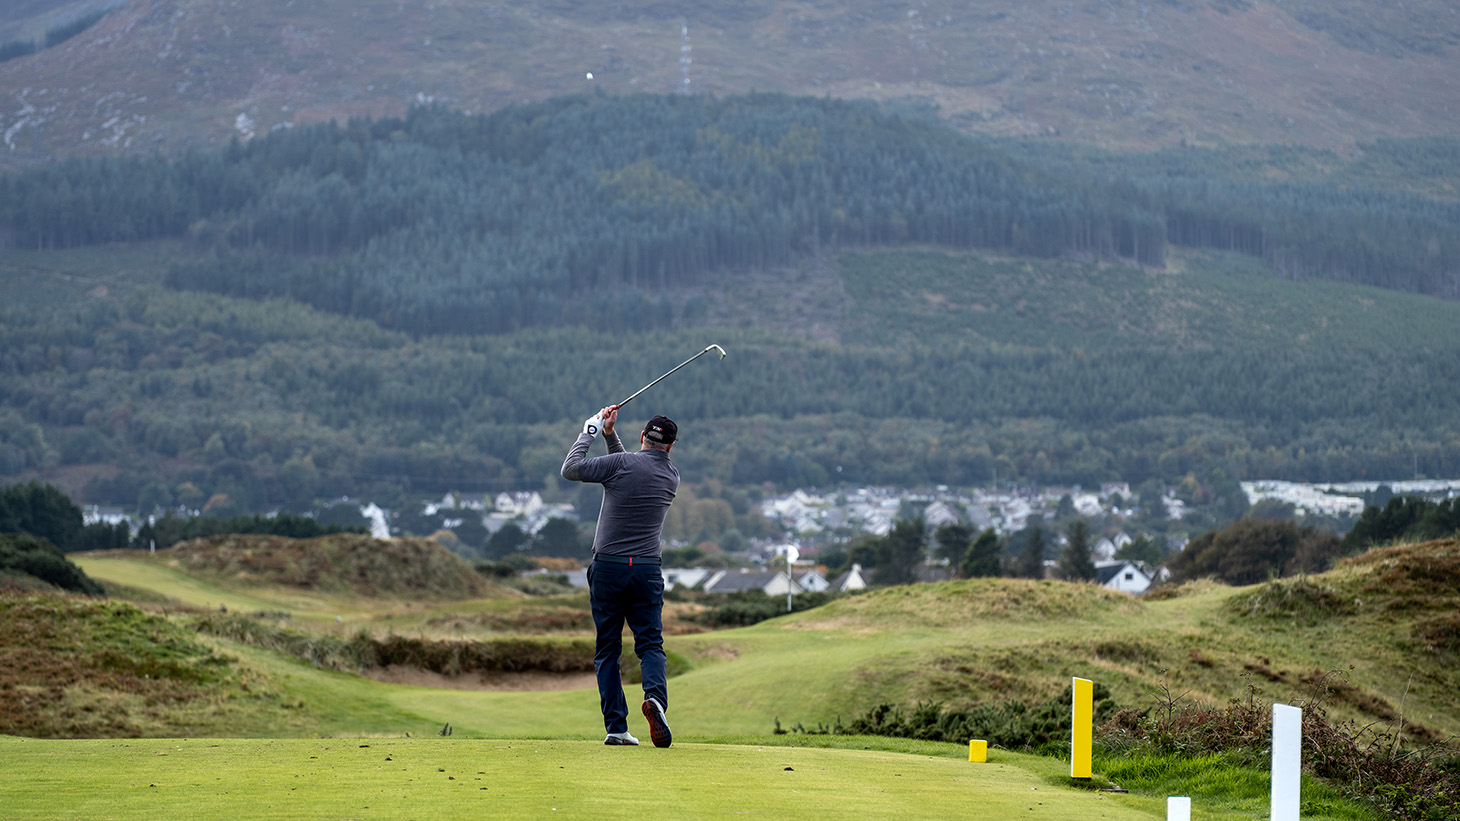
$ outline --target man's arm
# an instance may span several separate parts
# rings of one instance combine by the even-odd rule
[[[580,434],[567,455],[560,470],[560,474],[565,480],[574,481],[583,481],[581,477],[581,468],[593,439],[593,435],[585,432]]]
[[[617,406],[609,406],[600,410],[598,414],[585,421],[583,431],[570,449],[560,470],[560,475],[565,479],[571,481],[585,481],[582,472],[583,464],[587,457],[587,453],[597,432],[602,431],[609,454],[624,452],[624,448],[614,429],[617,418]]]

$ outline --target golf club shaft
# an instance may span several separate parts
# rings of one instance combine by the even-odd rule
[[[725,357],[724,349],[716,344],[712,344],[648,384],[618,404],[616,408],[621,408],[635,398],[676,371],[682,368],[701,356],[713,350],[719,353],[720,360]]]

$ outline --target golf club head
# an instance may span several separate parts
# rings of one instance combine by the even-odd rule
[[[725,350],[717,344],[710,344],[705,350],[706,352],[713,350],[717,352],[719,359],[723,360],[725,358],[726,354]]]

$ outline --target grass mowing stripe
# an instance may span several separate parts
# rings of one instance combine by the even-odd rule
[[[677,745],[670,749],[604,747],[600,742],[439,739],[345,740],[162,740],[44,741],[0,737],[0,755],[7,763],[7,778],[0,785],[0,812],[7,818],[101,817],[126,820],[185,814],[192,818],[249,819],[329,817],[369,818],[544,817],[614,818],[751,816],[797,818],[942,818],[966,816],[1065,819],[1150,819],[1160,817],[1105,794],[1053,785],[1022,767],[1022,755],[980,766],[953,759],[882,751],[730,745]]]
[[[252,595],[234,590],[225,590],[179,570],[126,559],[90,556],[72,556],[72,560],[88,574],[104,584],[114,582],[148,590],[176,599],[182,604],[196,607],[215,608],[224,605],[237,612],[280,609],[281,603],[267,593],[278,589],[274,587],[261,589],[265,596]]]

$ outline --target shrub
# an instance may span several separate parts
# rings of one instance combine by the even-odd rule
[[[1251,617],[1290,620],[1305,624],[1314,624],[1334,617],[1352,615],[1355,611],[1353,602],[1335,589],[1306,577],[1270,581],[1252,592],[1235,596],[1228,601],[1228,609],[1235,614]]]
[[[839,734],[876,735],[949,742],[962,744],[973,738],[985,739],[992,745],[1008,748],[1040,749],[1069,742],[1072,727],[1069,696],[1063,695],[1032,705],[1016,700],[961,709],[948,709],[938,702],[919,703],[907,714],[892,704],[882,703],[844,726],[838,721],[831,731]],[[1095,720],[1102,723],[1119,712],[1119,707],[1112,701],[1107,686],[1096,684],[1094,690]]]
[[[104,595],[104,588],[68,559],[59,549],[45,539],[22,533],[0,534],[0,572],[8,571],[27,575],[61,589],[88,595]]]
[[[1310,526],[1299,528],[1295,523],[1243,519],[1223,530],[1205,533],[1192,540],[1188,546],[1174,557],[1169,565],[1177,580],[1183,582],[1209,575],[1227,583],[1237,585],[1256,584],[1274,576],[1326,571],[1341,552],[1338,537]]]
[[[743,591],[725,595],[716,606],[707,608],[695,617],[698,622],[712,628],[725,628],[747,626],[788,613],[786,603],[780,596],[771,596],[759,591]],[[834,597],[827,593],[803,593],[792,596],[792,612],[799,612],[821,606]]]

